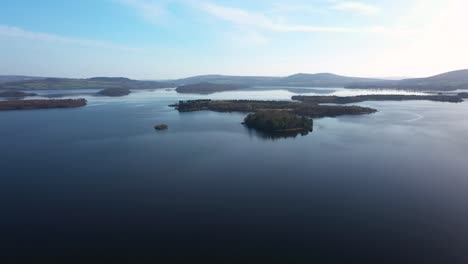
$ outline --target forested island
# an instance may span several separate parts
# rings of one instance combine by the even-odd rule
[[[87,103],[86,99],[55,99],[33,100],[20,100],[0,101],[0,110],[25,110],[38,109],[61,108],[73,108],[85,106]]]
[[[180,112],[184,112],[201,111],[206,110],[220,112],[237,112],[250,113],[245,119],[244,123],[249,127],[262,131],[276,133],[291,131],[308,131],[312,128],[312,124],[307,121],[311,118],[333,117],[345,115],[361,115],[374,113],[378,111],[372,108],[357,106],[327,105],[330,104],[345,104],[362,102],[367,101],[393,101],[416,100],[425,100],[439,102],[460,103],[467,94],[460,93],[455,95],[364,95],[344,97],[334,96],[293,96],[291,101],[267,101],[245,100],[212,100],[208,99],[198,100],[178,101],[180,102],[169,106],[176,108]]]
[[[116,97],[125,96],[131,94],[130,89],[126,88],[106,88],[108,89],[104,89],[96,93],[98,94],[95,95],[101,96],[105,96]]]
[[[343,115],[358,115],[376,113],[375,109],[357,106],[342,106],[320,105],[315,103],[288,101],[265,101],[243,100],[214,100],[197,100],[181,101],[171,106],[176,108],[180,112],[187,112],[207,110],[221,112],[236,112],[251,113],[244,119],[244,124],[251,128],[264,132],[273,133],[303,133],[312,131],[312,122],[311,118],[332,117]]]
[[[176,108],[179,112],[186,112],[208,110],[219,112],[242,112],[246,113],[251,112],[255,112],[261,110],[288,110],[297,115],[310,117],[310,118],[333,117],[344,115],[357,115],[374,113],[376,110],[371,108],[356,106],[344,106],[322,105],[312,103],[288,101],[266,101],[244,100],[198,100],[178,101],[180,102],[171,106]]]
[[[244,123],[247,127],[259,130],[259,131],[284,134],[284,133],[291,134],[295,134],[300,133],[304,135],[313,130],[313,120],[309,118],[303,116],[299,116],[295,114],[289,110],[260,110],[250,114],[244,119]]]

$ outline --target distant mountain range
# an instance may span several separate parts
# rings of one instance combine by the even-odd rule
[[[329,73],[324,73],[310,74],[301,73],[285,77],[275,77],[253,76],[237,76],[215,75],[206,75],[198,76],[175,80],[171,81],[180,85],[184,85],[202,83],[227,84],[232,84],[254,86],[282,86],[305,87],[342,87],[349,84],[358,82],[361,83],[367,83],[381,81],[380,79],[361,78],[341,76]]]
[[[425,78],[416,78],[399,80],[395,81],[387,80],[383,80],[374,82],[364,83],[360,83],[358,82],[344,86],[347,88],[386,88],[395,89],[418,90],[429,90],[446,91],[460,89],[468,89],[468,70],[457,70]]]
[[[307,87],[339,87],[369,89],[374,89],[383,88],[417,90],[432,91],[445,90],[468,89],[468,70],[459,70],[425,78],[418,78],[398,80],[390,80],[371,78],[363,78],[342,76],[330,73],[322,73],[312,74],[300,73],[285,77],[247,76],[205,75],[167,81],[145,81],[133,80],[121,77],[98,77],[86,79],[49,78],[21,76],[0,76],[0,89],[5,90],[28,89],[95,89],[116,88],[139,89],[153,89],[174,87],[197,84],[222,84],[235,85],[239,87],[266,86]],[[210,86],[210,90],[214,90],[215,86]]]

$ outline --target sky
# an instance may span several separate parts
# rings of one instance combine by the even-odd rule
[[[20,75],[85,78],[97,76],[123,76],[136,79],[168,79],[207,74],[285,76],[297,73],[309,73],[330,72],[343,75],[369,77],[423,77],[453,70],[468,68],[468,33],[466,35],[468,0],[291,0],[285,1],[273,0],[239,1],[215,0],[80,0],[74,1],[52,0],[0,0],[0,75]]]

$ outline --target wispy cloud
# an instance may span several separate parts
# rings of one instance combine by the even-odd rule
[[[146,0],[116,0],[119,2],[133,9],[143,16],[149,22],[158,24],[168,15],[166,7],[171,1],[169,0],[150,1]]]
[[[258,30],[266,30],[278,32],[317,32],[340,33],[376,32],[380,32],[384,29],[378,26],[358,27],[317,26],[313,25],[295,24],[287,23],[285,19],[275,19],[265,13],[251,11],[239,8],[223,6],[210,1],[200,0],[196,1],[192,0],[160,0],[156,1],[148,0],[117,0],[117,1],[130,7],[138,12],[148,21],[159,24],[169,15],[168,5],[175,2],[186,4],[207,14],[234,24],[240,26],[254,27]],[[329,0],[330,5],[325,9],[344,10],[369,14],[378,12],[380,8],[358,2]],[[299,11],[310,10],[319,11],[324,9],[301,5],[301,6],[288,5],[288,10],[295,10]],[[279,7],[275,5],[275,10]]]
[[[337,10],[348,11],[356,12],[362,14],[369,15],[373,15],[378,13],[382,10],[379,7],[372,5],[360,2],[350,1],[331,1],[332,4],[331,9]]]
[[[376,26],[366,27],[346,27],[324,26],[305,25],[297,24],[291,24],[281,21],[277,21],[260,13],[252,12],[238,8],[226,7],[209,3],[205,3],[200,7],[207,13],[220,19],[242,26],[255,27],[261,29],[280,32],[318,32],[341,33],[373,32],[381,32],[385,30],[384,28]]]
[[[17,27],[10,26],[4,25],[0,25],[0,36],[14,38],[20,38],[32,40],[37,41],[42,41],[60,43],[71,44],[83,46],[87,46],[103,48],[122,49],[120,50],[134,51],[138,50],[138,49],[105,41],[89,39],[69,37],[53,34],[40,32],[36,32],[30,31]]]
[[[268,13],[279,14],[298,14],[296,13],[305,14],[324,14],[331,15],[335,12],[339,11],[342,12],[355,13],[365,15],[374,15],[380,12],[382,9],[378,6],[356,1],[327,0],[323,0],[322,3],[311,2],[297,2],[299,3],[283,2],[273,3],[271,8],[269,9]]]
[[[355,12],[366,15],[374,15],[380,12],[380,8],[376,6],[364,3],[351,1],[337,1],[339,2],[335,2],[332,6],[331,9],[337,10],[350,11]]]

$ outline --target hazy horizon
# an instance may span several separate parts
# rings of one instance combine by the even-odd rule
[[[186,76],[182,76],[175,78],[151,78],[137,79],[140,80],[161,81],[176,80],[193,77],[202,76],[229,76],[252,77],[273,77],[282,78],[297,74],[333,74],[341,76],[345,76],[341,74],[325,72],[314,72],[316,73],[308,72],[300,72],[287,75],[241,75],[231,74],[209,73],[197,75]],[[69,78],[74,79],[72,78],[82,79],[102,77],[115,78],[127,78],[132,79],[125,75],[121,76],[99,76],[95,75],[78,77],[72,76],[41,76],[37,75],[17,74],[4,74],[0,73],[0,76],[14,76],[35,77],[58,78]],[[400,80],[405,79],[429,77],[430,76],[346,76],[347,77],[355,77],[372,78],[386,80]]]
[[[39,2],[35,1],[19,0],[2,3],[0,13],[0,56],[3,62],[0,66],[0,74],[76,78],[85,78],[99,76],[122,76],[134,79],[174,79],[207,74],[254,76],[286,76],[297,73],[315,73],[328,72],[346,76],[382,78],[389,76],[426,77],[450,71],[468,68],[468,38],[463,32],[468,19],[464,12],[468,6],[467,1],[457,0],[440,1],[434,0],[393,1],[385,0],[374,1],[318,0],[313,1],[295,0],[286,3],[265,0],[252,2],[246,1],[231,2],[222,0],[116,0],[80,1],[73,4],[48,0]]]

